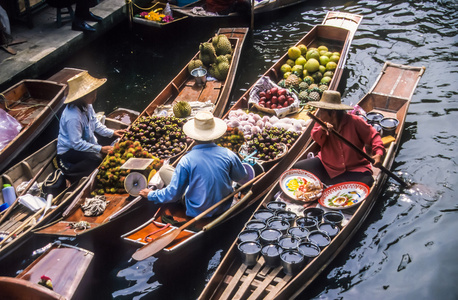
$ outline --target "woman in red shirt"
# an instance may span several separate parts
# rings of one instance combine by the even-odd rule
[[[345,138],[361,149],[370,148],[375,162],[375,166],[380,165],[385,150],[379,133],[363,119],[355,115],[347,114],[345,110],[350,110],[354,108],[341,103],[341,97],[339,92],[335,91],[325,91],[319,102],[309,102],[310,105],[320,108],[319,112],[319,116],[326,124],[328,128],[323,128],[317,123],[312,130],[312,137],[317,144],[322,148],[316,157],[299,161],[292,168],[304,169],[313,173],[325,184],[330,185],[350,181],[356,181],[364,183],[370,187],[373,183],[372,170],[370,162],[353,150],[335,135],[330,133],[329,129],[333,128]]]

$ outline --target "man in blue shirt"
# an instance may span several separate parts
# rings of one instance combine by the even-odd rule
[[[105,83],[107,79],[98,79],[89,75],[86,70],[68,80],[69,91],[64,104],[67,104],[63,112],[60,120],[57,147],[57,155],[59,167],[67,178],[71,181],[79,180],[81,177],[89,175],[102,161],[102,154],[106,154],[114,147],[110,146],[102,146],[97,143],[96,133],[104,137],[110,137],[114,136],[121,137],[125,130],[113,130],[108,128],[97,119],[92,105],[95,101],[97,88]]]
[[[169,184],[165,188],[158,190],[145,189],[140,192],[140,195],[156,203],[178,202],[185,195],[186,214],[191,217],[195,217],[228,195],[233,191],[232,184],[233,181],[237,182],[245,178],[247,174],[238,156],[229,149],[217,146],[213,141],[223,135],[227,129],[225,122],[218,118],[214,118],[210,112],[198,112],[195,117],[184,125],[183,130],[187,136],[195,140],[196,145],[186,155],[181,158],[174,171]],[[231,201],[227,202],[206,215],[207,218],[222,213],[230,207]],[[161,168],[160,174],[163,175],[164,171]]]

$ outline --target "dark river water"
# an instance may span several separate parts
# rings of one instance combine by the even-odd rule
[[[340,90],[346,103],[356,103],[372,86],[385,61],[403,64],[426,67],[426,72],[420,81],[412,100],[402,143],[392,170],[409,181],[427,188],[428,193],[420,194],[415,190],[403,188],[393,180],[388,181],[376,205],[355,237],[302,295],[301,299],[458,299],[458,253],[457,150],[458,96],[456,90],[458,86],[458,1],[310,1],[281,12],[256,20],[253,34],[247,39],[239,67],[232,97],[233,102],[291,46],[315,25],[321,23],[327,11],[332,10],[361,14],[364,18],[351,46]],[[95,253],[95,258],[77,296],[82,299],[196,299],[248,217],[250,212],[211,234],[192,251],[175,256],[157,255],[141,262],[129,260],[136,247],[120,240],[119,236],[146,221],[155,211],[154,205],[146,204],[143,208],[121,218],[119,222],[98,232],[62,241],[89,249]],[[107,84],[101,88],[95,106],[97,110],[108,112],[119,106],[141,111],[194,55],[200,42],[205,41],[215,33],[219,25],[215,23],[199,24],[188,22],[186,27],[164,32],[130,32],[124,24],[65,63],[54,68],[53,73],[66,66],[88,69],[93,76],[109,78]],[[2,274],[12,276],[31,262],[30,253],[35,249],[43,246],[54,238],[33,237],[3,263]],[[57,132],[56,123],[47,131]]]

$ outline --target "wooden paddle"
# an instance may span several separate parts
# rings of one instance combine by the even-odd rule
[[[370,162],[373,164],[375,163],[374,159],[362,150],[349,141],[334,129],[332,128],[329,130],[334,134],[346,144],[356,151]],[[382,165],[381,166],[377,166],[373,165],[378,168],[387,174],[398,182],[403,186],[405,187],[409,187],[409,185],[399,177],[395,174],[393,173]],[[325,123],[320,119],[313,114],[309,113],[308,111],[307,115],[318,123],[323,127],[329,129]]]
[[[173,241],[182,231],[199,220],[218,207],[233,197],[235,194],[249,186],[265,173],[262,173],[244,184],[240,187],[218,202],[213,205],[209,208],[180,227],[176,229],[171,230],[144,246],[137,250],[131,257],[137,261],[141,261],[155,254],[160,251]]]

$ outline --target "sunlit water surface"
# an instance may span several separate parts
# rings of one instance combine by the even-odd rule
[[[420,81],[412,100],[402,143],[392,170],[426,190],[422,195],[418,190],[401,188],[394,180],[389,180],[369,217],[352,240],[306,291],[301,294],[302,299],[458,299],[456,281],[458,277],[457,193],[457,130],[454,118],[458,118],[458,78],[457,47],[458,3],[453,1],[311,1],[277,14],[256,20],[254,32],[247,40],[238,70],[232,97],[233,102],[291,46],[315,25],[321,23],[327,11],[332,10],[361,14],[364,18],[352,44],[340,89],[347,104],[356,103],[372,86],[385,61],[403,64],[426,67],[426,72]],[[62,241],[95,251],[95,258],[78,294],[81,299],[196,299],[246,220],[250,216],[249,212],[209,236],[192,251],[173,256],[158,255],[141,262],[131,261],[130,257],[137,247],[123,242],[119,236],[146,221],[156,209],[155,205],[148,204],[120,220],[117,224],[79,238]],[[194,55],[200,42],[205,41],[216,32],[217,24],[195,24],[191,22],[184,28],[164,34],[154,32],[137,34],[128,31],[127,25],[121,26],[102,40],[98,41],[64,64],[56,67],[54,72],[66,66],[88,69],[93,76],[108,77],[108,82],[99,92],[96,109],[108,112],[119,106],[141,111]],[[11,275],[31,262],[30,252],[55,239],[33,237],[4,263],[6,275]]]

